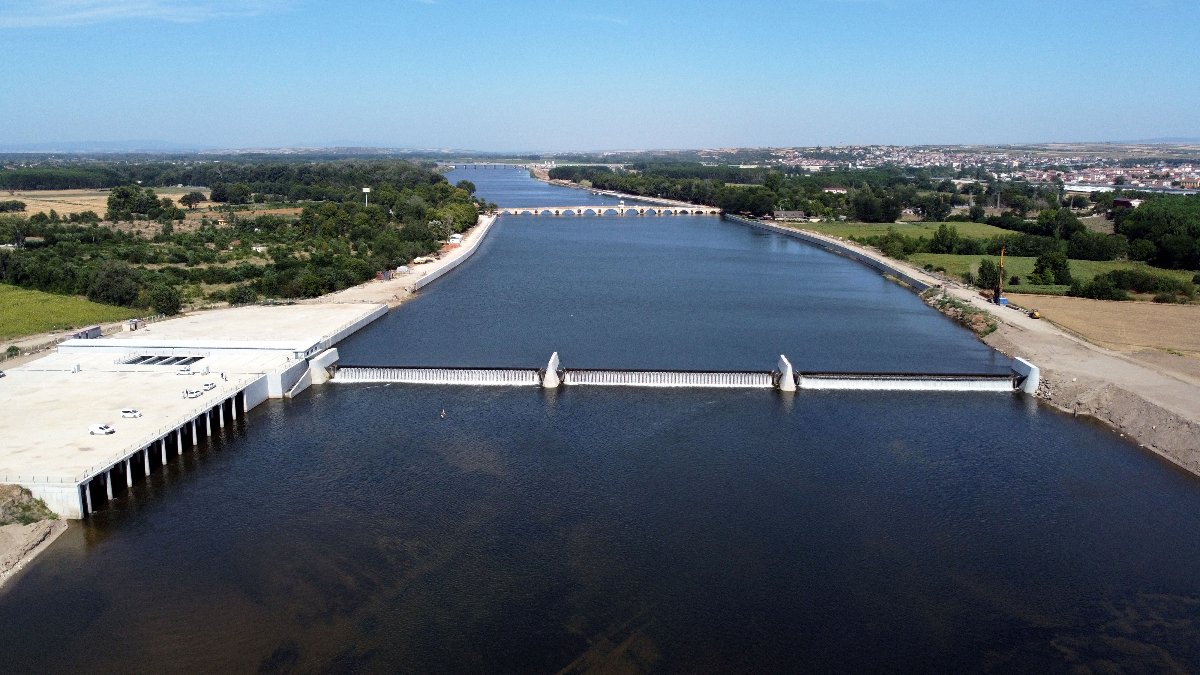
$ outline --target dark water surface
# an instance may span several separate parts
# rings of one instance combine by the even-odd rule
[[[253,410],[237,427],[69,532],[0,596],[0,670],[7,672],[549,672],[553,671],[770,672],[1061,672],[1072,668],[1145,672],[1200,669],[1200,482],[1100,428],[1055,413],[1025,397],[993,394],[802,393],[789,398],[770,391],[455,388],[331,385]],[[959,352],[938,314],[916,312],[888,329],[924,332]],[[484,271],[505,237],[471,265],[428,288],[427,303]],[[697,348],[709,358],[748,359],[758,351],[727,352],[711,337]],[[426,328],[448,339],[463,328],[429,313]],[[830,257],[829,272],[854,279],[855,264]],[[844,333],[846,342],[880,343],[887,333]],[[463,349],[489,349],[488,336],[466,334]],[[404,308],[377,333],[400,330]],[[938,355],[987,366],[987,356]],[[841,298],[853,314],[872,299]],[[873,352],[860,344],[840,352],[855,357]],[[888,359],[918,358],[881,346]]]
[[[492,367],[544,367],[552,352],[558,351],[565,367],[656,369],[772,370],[779,354],[786,354],[798,370],[945,373],[1007,372],[1010,361],[952,322],[926,307],[918,297],[869,269],[813,246],[710,216],[595,217],[505,216],[500,218],[475,256],[397,311],[338,345],[342,360],[347,364]],[[514,171],[480,170],[451,173],[452,182],[464,177],[479,183],[481,192],[491,197],[490,175],[503,176],[499,202],[518,200],[507,196]],[[591,196],[586,191],[544,186],[538,189]],[[557,194],[557,204],[577,197]]]

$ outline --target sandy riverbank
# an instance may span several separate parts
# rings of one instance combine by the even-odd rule
[[[844,240],[805,230],[816,237],[854,250],[932,285],[943,287],[950,296],[989,313],[998,320],[998,329],[982,341],[1009,356],[1025,358],[1041,368],[1042,381],[1038,396],[1060,410],[1097,419],[1146,448],[1195,474],[1200,476],[1200,381],[1190,375],[1190,361],[1182,368],[1093,344],[1045,320],[1033,319],[1017,309],[1000,307],[984,300],[977,290],[929,274],[911,265],[887,257],[875,250]]]
[[[67,522],[62,520],[49,520],[25,525],[13,524],[0,527],[0,587],[1,589],[34,559],[51,545],[68,527]]]

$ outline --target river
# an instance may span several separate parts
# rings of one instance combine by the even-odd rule
[[[561,669],[678,672],[926,671],[1200,670],[1200,483],[1108,430],[1071,418],[1018,395],[752,391],[720,390],[533,389],[327,385],[288,402],[270,401],[221,437],[70,530],[0,597],[5,672],[193,671],[548,672]],[[347,362],[540,366],[554,348],[570,367],[770,368],[780,350],[814,369],[990,371],[1008,363],[905,291],[856,264],[792,241],[705,217],[559,219],[503,216],[472,260],[342,346]],[[501,205],[517,202],[527,187],[566,205],[592,196],[536,183],[516,171],[455,171]]]

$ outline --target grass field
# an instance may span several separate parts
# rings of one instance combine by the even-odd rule
[[[79,297],[57,295],[0,284],[0,340],[7,340],[18,337],[121,320],[145,314],[145,310],[139,310],[95,303]]]
[[[1085,283],[1091,280],[1094,276],[1118,269],[1141,269],[1149,272],[1173,277],[1183,281],[1190,281],[1195,273],[1190,271],[1168,270],[1153,267],[1140,262],[1120,261],[1098,261],[1070,260],[1070,267],[1073,278]],[[917,253],[910,256],[907,261],[920,267],[928,265],[945,268],[948,275],[959,279],[966,272],[977,273],[979,261],[986,257],[998,262],[998,256]],[[1036,257],[1013,257],[1005,257],[1005,280],[1007,288],[1009,277],[1016,275],[1025,280],[1033,271]],[[1062,295],[1069,288],[1065,286],[1036,286],[1022,285],[1009,290],[1015,291]]]
[[[942,223],[918,222],[892,223],[824,222],[802,223],[797,226],[801,228],[843,238],[879,236],[885,235],[889,227],[893,227],[904,236],[931,238]],[[972,222],[945,223],[956,228],[960,236],[975,238],[990,238],[996,236],[1016,234],[1014,232],[985,224]]]

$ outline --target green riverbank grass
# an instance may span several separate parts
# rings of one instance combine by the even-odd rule
[[[1141,262],[1123,261],[1092,261],[1071,259],[1069,263],[1073,278],[1085,283],[1100,274],[1119,269],[1137,269],[1176,278],[1182,281],[1190,281],[1195,273],[1191,271],[1170,270],[1153,267]],[[1061,285],[1034,286],[1024,283],[1033,272],[1036,257],[1005,257],[1005,285],[1006,291],[1055,295],[1065,295],[1069,287]],[[965,272],[977,273],[979,262],[986,257],[998,263],[998,256],[918,253],[908,257],[906,261],[918,267],[932,266],[945,268],[948,276],[960,279]],[[1017,286],[1010,286],[1009,279],[1014,275],[1020,277],[1023,283]]]
[[[910,237],[924,237],[929,240],[943,223],[931,222],[875,223],[847,222],[789,223],[781,221],[782,225],[815,231],[823,234],[845,238],[881,236],[887,234],[888,228],[893,227],[901,234]],[[950,222],[945,224],[956,228],[960,236],[971,238],[988,238],[1015,234],[1011,231],[981,223],[969,222]]]
[[[95,303],[79,297],[58,295],[0,284],[0,341],[57,330],[63,330],[101,323],[113,322],[135,317],[144,314],[146,310],[141,310]]]

